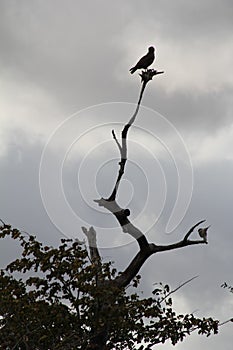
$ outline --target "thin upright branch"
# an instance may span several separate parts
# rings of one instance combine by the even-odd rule
[[[119,186],[123,175],[124,175],[126,162],[127,162],[127,140],[128,132],[130,128],[133,124],[138,114],[142,99],[145,88],[148,82],[157,74],[161,74],[164,72],[159,72],[152,69],[144,71],[140,75],[142,78],[142,84],[139,97],[135,111],[132,116],[128,122],[124,127],[121,133],[121,141],[119,142],[116,135],[114,130],[112,130],[112,134],[114,141],[115,141],[120,153],[120,158],[118,174],[113,190],[111,194],[108,199],[101,198],[101,199],[95,201],[95,202],[104,207],[112,213],[116,218],[122,228],[123,232],[129,234],[137,240],[141,250],[142,249],[148,246],[148,242],[146,238],[142,232],[136,227],[132,224],[128,218],[130,214],[130,210],[121,208],[116,202],[116,198]]]
[[[162,71],[158,71],[151,69],[150,70],[144,71],[139,75],[142,77],[142,86],[140,92],[139,99],[137,103],[136,109],[134,113],[127,124],[124,127],[121,134],[121,145],[118,141],[114,130],[112,130],[112,134],[115,141],[116,141],[120,154],[121,160],[120,158],[118,176],[113,190],[112,193],[108,199],[110,201],[114,201],[116,198],[117,193],[121,179],[124,173],[125,167],[127,160],[127,138],[128,132],[135,120],[139,111],[144,91],[147,84],[155,75],[165,73]]]
[[[129,219],[130,211],[131,210],[122,208],[118,204],[116,199],[120,183],[125,171],[125,167],[127,160],[127,141],[128,131],[135,121],[139,111],[143,95],[147,84],[156,75],[161,74],[164,72],[151,69],[143,71],[140,75],[142,79],[142,84],[136,108],[132,116],[124,127],[121,133],[121,141],[118,140],[114,130],[112,130],[112,134],[114,141],[115,141],[120,153],[120,158],[118,174],[112,193],[107,199],[102,198],[94,201],[100,206],[103,206],[115,216],[121,227],[123,232],[131,235],[139,243],[140,250],[122,273],[110,282],[115,284],[118,288],[126,287],[138,273],[145,261],[153,254],[160,252],[169,251],[175,249],[182,248],[187,246],[206,243],[203,239],[199,240],[190,240],[189,238],[195,228],[205,221],[204,219],[200,221],[192,227],[185,235],[183,239],[175,243],[164,245],[157,245],[153,243],[149,243],[143,232],[133,225]]]
[[[127,160],[127,136],[129,129],[132,125],[134,122],[139,111],[140,105],[145,87],[147,83],[144,81],[142,85],[142,86],[139,99],[137,105],[136,109],[133,115],[130,119],[129,121],[124,127],[121,133],[121,145],[118,140],[113,129],[112,132],[113,137],[117,144],[118,148],[120,152],[120,158],[118,176],[113,190],[112,193],[108,199],[108,201],[115,201],[117,193],[120,183],[122,177],[124,173],[125,167]]]
[[[122,148],[117,138],[114,130],[112,130],[113,139],[114,139],[121,154]]]
[[[96,232],[93,227],[90,227],[89,230],[87,228],[83,227],[82,226],[82,230],[85,235],[86,235],[88,242],[90,253],[90,257],[92,262],[99,264],[101,260],[101,259],[97,245],[96,236]]]

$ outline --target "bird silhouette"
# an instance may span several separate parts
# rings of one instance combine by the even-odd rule
[[[207,227],[198,229],[198,232],[201,238],[203,238],[204,242],[207,242],[207,231],[210,226],[210,225]]]
[[[138,69],[145,69],[152,64],[155,58],[155,56],[154,51],[156,50],[152,46],[148,48],[148,50],[147,54],[140,59],[135,66],[130,69],[131,74],[132,74]]]

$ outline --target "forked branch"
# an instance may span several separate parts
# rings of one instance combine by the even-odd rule
[[[137,275],[145,261],[152,255],[156,253],[182,248],[192,245],[201,244],[205,243],[203,239],[201,240],[190,240],[186,237],[188,236],[193,232],[194,228],[201,224],[204,220],[203,220],[193,226],[184,237],[183,239],[175,243],[166,245],[157,245],[153,243],[148,244],[148,246],[141,249],[130,263],[127,268],[123,271],[121,275],[116,278],[116,282],[119,288],[127,286],[133,278]]]
[[[185,235],[183,239],[175,243],[164,245],[157,245],[153,243],[149,243],[143,232],[133,225],[129,219],[130,211],[131,210],[122,208],[118,204],[116,199],[120,183],[125,171],[125,167],[127,160],[127,141],[128,131],[135,121],[138,114],[146,84],[156,75],[161,74],[164,72],[151,69],[142,72],[140,75],[142,79],[142,84],[138,102],[134,113],[128,122],[124,127],[121,133],[121,139],[119,141],[114,130],[112,130],[112,134],[114,141],[115,141],[120,153],[120,158],[118,174],[115,185],[111,194],[107,199],[102,198],[94,201],[100,206],[103,206],[115,216],[121,227],[123,232],[129,234],[138,241],[140,250],[122,274],[113,281],[119,288],[126,287],[137,274],[144,263],[151,255],[156,253],[185,247],[191,245],[207,243],[204,239],[198,240],[190,240],[189,237],[196,227],[205,221],[205,220],[200,221],[192,227]]]
[[[134,113],[127,124],[124,127],[121,133],[121,143],[119,142],[117,138],[114,130],[112,130],[113,139],[114,139],[120,152],[120,158],[118,176],[113,190],[112,193],[108,199],[108,201],[114,201],[116,198],[117,193],[121,179],[124,173],[125,167],[127,160],[127,138],[128,132],[135,120],[139,111],[140,106],[144,91],[147,84],[151,79],[152,81],[153,76],[164,73],[163,71],[158,71],[151,69],[149,70],[143,71],[140,75],[142,79],[142,85],[140,93],[138,102]]]

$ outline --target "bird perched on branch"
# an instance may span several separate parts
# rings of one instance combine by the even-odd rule
[[[198,232],[201,238],[203,238],[204,242],[208,243],[207,242],[207,231],[210,226],[210,225],[205,228],[200,228],[199,227]]]
[[[145,69],[152,64],[155,58],[155,56],[154,51],[155,51],[154,47],[149,47],[147,54],[140,59],[135,66],[130,69],[131,74],[132,74],[138,69]]]

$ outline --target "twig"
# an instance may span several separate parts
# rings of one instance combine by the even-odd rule
[[[221,323],[219,323],[219,326],[221,326],[227,323],[232,322],[233,322],[233,318],[230,319],[225,321]]]
[[[199,275],[195,276],[189,279],[181,284],[173,290],[171,291],[164,297],[159,301],[161,303],[166,299],[172,294],[174,293],[184,286],[192,281],[198,277],[200,276],[197,276]]]
[[[187,242],[188,238],[197,226],[198,226],[202,223],[206,221],[207,220],[202,220],[200,221],[192,227],[191,228],[185,236],[184,239],[185,242],[186,240]]]
[[[122,148],[115,134],[115,132],[116,131],[112,130],[113,139],[114,139],[117,145],[120,152],[121,154]]]
[[[6,225],[5,222],[1,219],[0,218],[1,223],[5,226]]]

